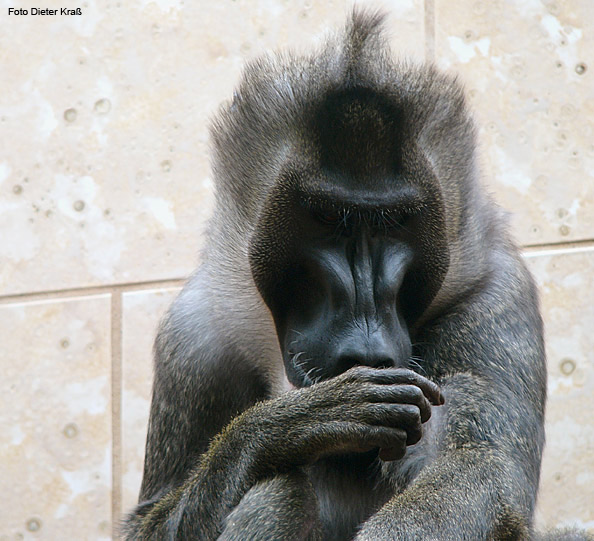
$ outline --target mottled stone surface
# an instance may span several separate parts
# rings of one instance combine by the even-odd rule
[[[594,65],[592,54],[594,47],[594,3],[582,0],[560,2],[553,0],[505,1],[462,0],[456,2],[436,1],[436,56],[438,64],[459,74],[466,86],[479,123],[485,175],[496,198],[505,208],[513,212],[513,228],[523,244],[553,243],[592,238],[594,233]]]
[[[153,371],[152,348],[158,324],[160,319],[180,288],[167,289],[132,292],[123,295],[122,308],[123,323],[122,376],[122,508],[124,512],[130,511],[137,502],[142,476],[146,435],[150,404]]]
[[[16,304],[0,305],[0,364],[2,371],[0,383],[0,493],[3,497],[0,525],[0,539],[83,539],[106,540],[111,536],[111,403],[110,299],[108,295]]]
[[[594,249],[548,254],[533,254],[527,258],[528,265],[534,274],[541,290],[543,315],[545,322],[549,374],[548,387],[549,396],[546,419],[547,444],[544,457],[537,519],[539,523],[550,527],[571,524],[581,525],[594,531],[594,415],[594,296]]]

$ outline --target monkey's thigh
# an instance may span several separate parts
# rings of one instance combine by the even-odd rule
[[[313,487],[303,472],[296,471],[286,474],[278,475],[271,479],[258,483],[246,494],[232,512],[226,518],[223,532],[218,541],[276,541],[280,540],[297,541],[316,541],[321,539],[317,500]]]

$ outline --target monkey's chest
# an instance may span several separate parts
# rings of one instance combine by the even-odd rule
[[[313,485],[317,496],[321,523],[324,531],[324,541],[344,541],[353,538],[358,527],[387,502],[390,497],[389,491],[378,482],[376,469],[373,465],[357,460],[341,459],[343,460],[330,459],[320,462],[309,468],[308,474]]]

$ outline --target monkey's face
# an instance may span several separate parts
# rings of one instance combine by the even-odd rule
[[[409,184],[395,182],[388,195],[385,190],[350,191],[344,181],[337,186],[332,180],[316,178],[315,186],[305,186],[302,174],[285,177],[271,196],[249,251],[255,282],[274,319],[288,379],[295,386],[305,386],[319,380],[335,376],[358,364],[376,367],[407,366],[412,350],[409,329],[427,301],[426,294],[420,287],[430,288],[422,263],[422,232],[426,214],[421,192]]]
[[[289,381],[298,387],[338,375],[356,364],[378,367],[407,366],[412,350],[411,330],[440,287],[448,260],[442,204],[439,186],[427,162],[414,146],[402,144],[405,122],[402,114],[365,92],[332,95],[317,111],[300,140],[300,146],[268,194],[250,245],[250,264],[256,285],[273,316]]]

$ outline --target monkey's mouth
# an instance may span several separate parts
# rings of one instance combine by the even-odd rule
[[[297,353],[287,352],[289,357],[285,361],[286,372],[288,383],[295,388],[299,388],[308,387],[324,379],[327,379],[321,367],[314,364],[312,356],[302,351]]]
[[[323,367],[316,364],[313,355],[309,355],[305,352],[293,353],[287,352],[284,359],[285,370],[284,379],[284,386],[286,390],[291,390],[308,387],[316,383],[335,377],[340,374],[328,374]],[[405,368],[422,375],[426,375],[426,371],[424,367],[422,358],[412,355],[404,359],[399,363],[394,363],[389,366]],[[378,366],[377,369],[381,369],[388,366]]]

